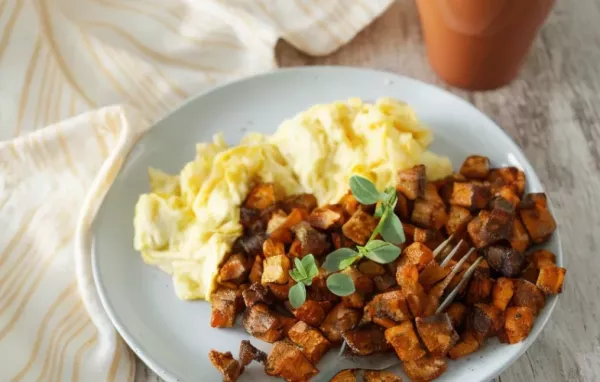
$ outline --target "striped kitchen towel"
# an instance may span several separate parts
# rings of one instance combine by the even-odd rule
[[[334,51],[385,10],[393,0],[0,0],[0,172],[0,377],[0,381],[73,381],[134,380],[135,359],[116,333],[99,303],[90,272],[90,254],[86,230],[93,218],[93,212],[118,170],[126,152],[152,123],[192,95],[221,82],[275,68],[274,47],[280,37],[310,55],[322,55]]]

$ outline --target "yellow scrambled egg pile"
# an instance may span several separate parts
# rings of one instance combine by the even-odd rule
[[[255,182],[273,182],[284,194],[307,192],[315,195],[320,204],[336,203],[348,190],[350,175],[358,174],[368,177],[381,189],[394,184],[397,171],[422,163],[426,165],[428,177],[433,180],[448,176],[452,171],[450,161],[426,150],[433,138],[431,131],[422,125],[411,108],[403,102],[383,97],[374,104],[365,103],[358,99],[314,106],[284,122],[272,136],[251,133],[237,146],[229,148],[220,135],[215,136],[213,143],[198,144],[196,158],[185,166],[179,175],[171,175],[149,168],[150,192],[140,196],[135,209],[134,227],[135,231],[134,245],[147,263],[154,264],[172,275],[177,296],[182,299],[209,299],[220,264],[229,251],[234,241],[243,231],[239,219],[240,207]]]

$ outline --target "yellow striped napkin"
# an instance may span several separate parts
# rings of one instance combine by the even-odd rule
[[[94,211],[120,166],[125,153],[151,124],[187,98],[220,82],[275,68],[274,45],[280,37],[313,56],[327,54],[348,41],[361,29],[387,8],[391,0],[0,0],[0,183],[0,381],[69,381],[134,380],[134,357],[116,334],[98,300],[91,275],[88,229]]]

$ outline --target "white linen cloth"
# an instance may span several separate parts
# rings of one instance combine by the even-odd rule
[[[387,8],[391,0],[0,0],[0,173],[0,372],[0,381],[132,381],[135,373],[135,359],[113,328],[98,299],[90,271],[90,251],[87,230],[95,210],[119,169],[125,155],[136,139],[156,121],[187,98],[218,83],[275,68],[274,47],[280,37],[310,55],[323,55],[336,50]]]

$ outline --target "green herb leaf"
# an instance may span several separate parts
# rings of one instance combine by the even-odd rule
[[[318,275],[319,271],[318,272],[318,267],[312,254],[308,254],[310,255],[305,256],[301,261],[307,275],[307,277],[304,283],[307,285],[311,285],[312,283],[312,279]]]
[[[394,245],[380,240],[371,240],[366,246],[367,250],[366,257],[378,263],[382,264],[386,264],[391,262],[395,260],[400,254],[400,249]]]
[[[295,268],[296,270],[303,280],[307,278],[308,278],[307,272],[303,264],[298,258],[294,258]],[[298,281],[300,280],[295,280]]]
[[[396,206],[398,199],[397,193],[395,187],[388,187],[384,192],[385,197],[384,201],[386,205],[387,206],[391,209],[392,209]]]
[[[341,273],[336,273],[328,276],[326,283],[329,290],[333,293],[339,296],[347,296],[355,292],[355,287],[352,280],[348,275]]]
[[[379,201],[376,206],[376,208],[374,213],[374,217],[380,218],[383,214],[384,210],[384,203],[380,201]]]
[[[296,269],[293,269],[289,271],[289,274],[292,279],[297,282],[299,282],[303,279],[302,275],[300,275]]]
[[[297,283],[291,287],[288,293],[288,298],[292,306],[297,309],[305,302],[306,298],[306,289],[304,283]]]
[[[347,259],[355,257],[359,255],[357,252],[349,248],[340,248],[330,253],[326,258],[322,266],[324,268],[330,272],[334,272],[341,269],[341,262]]]
[[[380,232],[384,240],[393,244],[400,244],[405,242],[406,240],[402,224],[399,218],[392,212],[386,215],[384,222],[381,222],[381,227]]]
[[[342,270],[350,266],[356,261],[362,257],[361,255],[356,255],[356,256],[348,258],[345,259],[341,261],[339,265],[339,269]]]
[[[381,194],[377,190],[375,186],[371,181],[366,178],[359,176],[355,175],[350,178],[350,186],[352,193],[357,200],[364,205],[368,205],[376,203],[380,198]]]

